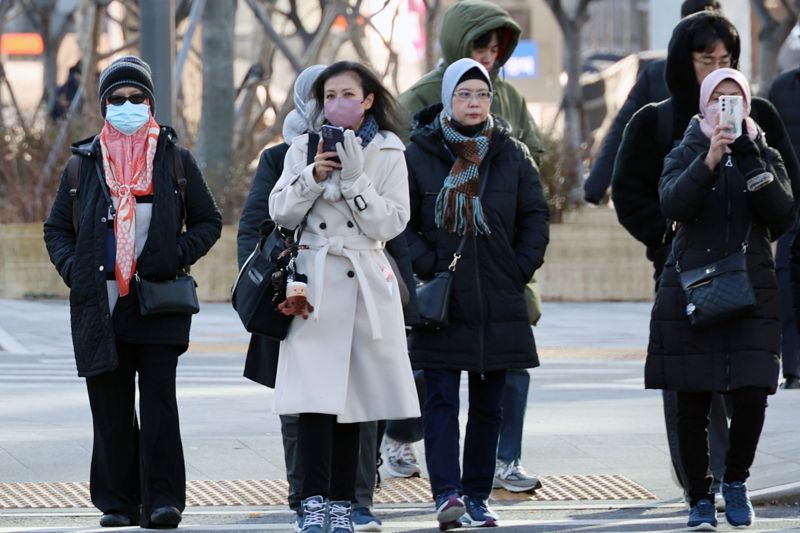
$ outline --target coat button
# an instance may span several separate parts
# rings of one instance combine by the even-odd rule
[[[100,221],[102,222],[100,223],[105,223],[107,221],[106,217],[101,217]]]
[[[104,271],[104,266],[102,265],[100,266],[99,267],[99,271]]]
[[[349,278],[353,278],[355,275],[353,271],[349,271],[348,270],[347,275]]]
[[[321,222],[323,223],[320,223],[319,228],[325,230],[327,226],[325,222]]]
[[[347,221],[347,227],[350,228],[354,227],[354,225],[352,221]]]

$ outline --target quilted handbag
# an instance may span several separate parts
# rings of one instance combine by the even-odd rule
[[[748,314],[756,308],[756,301],[746,264],[747,238],[741,249],[715,262],[698,268],[682,271],[676,262],[680,280],[687,301],[686,313],[693,328],[702,329]],[[747,233],[749,238],[750,228]]]

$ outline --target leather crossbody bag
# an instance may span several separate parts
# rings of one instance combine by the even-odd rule
[[[685,311],[693,328],[704,329],[750,313],[756,308],[756,301],[746,262],[746,254],[752,223],[748,229],[741,249],[713,263],[689,270],[682,270],[676,254],[676,268],[687,303]],[[675,248],[673,239],[673,254]]]

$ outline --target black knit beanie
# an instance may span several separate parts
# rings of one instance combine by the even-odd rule
[[[102,117],[106,116],[107,99],[117,88],[131,86],[139,88],[148,96],[152,114],[155,115],[155,105],[154,88],[150,66],[146,62],[135,56],[126,56],[115,60],[101,73],[99,84],[99,96]]]
[[[476,79],[487,83],[487,88],[491,89],[491,85],[488,81],[486,77],[480,69],[475,66],[464,73],[459,79],[456,86],[466,81]]]

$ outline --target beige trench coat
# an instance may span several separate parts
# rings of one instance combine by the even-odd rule
[[[382,251],[386,242],[403,232],[409,218],[409,195],[403,143],[393,133],[381,131],[364,149],[364,172],[357,178],[342,185],[338,170],[327,180],[319,184],[312,178],[313,165],[307,165],[307,135],[294,139],[286,156],[283,173],[270,195],[270,212],[277,223],[288,228],[296,227],[313,204],[300,242],[310,248],[299,251],[296,270],[309,276],[309,298],[315,309],[307,320],[294,317],[287,338],[281,344],[275,390],[275,409],[278,414],[317,413],[335,414],[339,423],[408,418],[421,416],[407,349],[404,321],[397,281]]]

